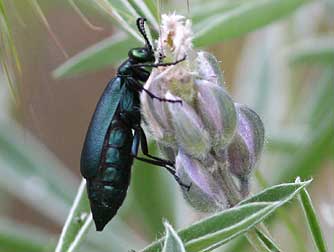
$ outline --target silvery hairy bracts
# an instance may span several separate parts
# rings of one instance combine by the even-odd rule
[[[144,126],[158,144],[161,151],[167,158],[175,161],[177,173],[183,183],[192,183],[190,190],[183,189],[184,198],[195,208],[202,211],[213,211],[233,206],[241,199],[248,195],[250,175],[258,160],[263,147],[264,137],[264,128],[261,120],[255,112],[246,106],[234,102],[224,87],[224,79],[219,64],[214,56],[206,52],[193,50],[192,39],[191,22],[182,16],[172,14],[162,16],[161,36],[157,42],[157,51],[165,55],[164,62],[170,62],[181,59],[186,55],[186,60],[171,67],[161,67],[154,69],[145,87],[157,96],[173,99],[182,99],[182,103],[168,103],[149,98],[144,92],[141,96],[142,113],[144,120]]]

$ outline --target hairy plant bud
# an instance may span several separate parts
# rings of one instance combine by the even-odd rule
[[[224,90],[221,86],[216,85],[204,80],[200,81],[197,81],[197,86],[198,91],[197,100],[197,109],[205,125],[208,129],[210,133],[212,145],[211,147],[215,150],[223,149],[231,140],[233,136],[236,129],[236,124],[237,118],[234,104],[232,100],[228,94]]]
[[[213,167],[218,165],[215,162],[211,164],[211,169],[208,169],[208,165],[204,164],[200,161],[192,158],[186,154],[180,149],[176,158],[177,175],[181,178],[183,182],[190,184],[191,182],[191,187],[189,191],[185,189],[183,191],[185,198],[191,206],[200,211],[207,212],[215,211],[224,207],[228,205],[227,199],[220,185],[217,180],[214,176],[215,175],[209,172],[218,169]]]
[[[238,116],[238,124],[237,131],[232,142],[228,145],[228,158],[230,165],[230,171],[241,180],[247,179],[250,173],[254,167],[257,161],[262,150],[263,145],[264,141],[264,127],[260,118],[254,111],[243,105],[237,104],[236,105]]]
[[[155,99],[151,99],[148,95],[141,95],[141,102],[142,104],[141,108],[143,116],[144,122],[144,126],[147,130],[153,137],[153,138],[159,142],[163,142],[166,145],[171,145],[175,144],[175,136],[174,129],[172,125],[170,113],[167,105]],[[160,97],[164,97],[166,91],[161,89],[164,87],[160,85],[145,86],[151,92]]]
[[[201,160],[205,159],[210,149],[211,145],[209,135],[200,119],[192,107],[190,107],[187,103],[179,104],[169,103],[168,106],[172,116],[172,120],[175,132],[176,140],[177,144],[187,153],[191,156]],[[174,96],[167,92],[166,97],[168,99],[175,100],[179,98]]]
[[[249,177],[261,152],[264,139],[264,129],[261,120],[256,113],[243,105],[235,104],[224,87],[224,79],[217,60],[214,56],[206,52],[194,50],[191,42],[192,38],[191,22],[180,15],[171,14],[162,16],[161,38],[157,41],[158,52],[163,53],[165,62],[172,62],[186,57],[184,61],[171,66],[154,68],[144,88],[160,97],[172,100],[181,100],[183,103],[162,102],[156,99],[152,99],[143,91],[141,95],[141,106],[143,118],[143,125],[156,141],[162,153],[170,160],[176,162],[176,172],[183,184],[192,184],[189,190],[182,190],[185,199],[195,208],[201,211],[214,211],[234,205],[249,193]]]
[[[197,54],[196,61],[198,76],[199,79],[203,79],[213,84],[215,84],[223,88],[224,82],[223,74],[221,70],[220,71],[220,66],[216,58],[211,54],[207,52],[203,51],[198,51]]]

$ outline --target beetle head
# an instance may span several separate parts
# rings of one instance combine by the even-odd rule
[[[139,48],[135,48],[130,50],[128,54],[129,58],[136,62],[141,63],[152,62],[156,61],[155,60],[153,48],[148,39],[147,35],[145,31],[144,23],[146,20],[147,19],[141,17],[137,19],[137,26],[139,31],[142,35],[145,41],[146,42],[145,47]]]

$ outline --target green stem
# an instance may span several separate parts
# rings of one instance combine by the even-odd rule
[[[239,203],[242,199],[242,197],[229,171],[227,166],[226,165],[222,165],[221,167],[220,165],[220,169],[218,169],[221,180],[219,181],[222,188],[226,195],[228,203],[232,206],[233,206]]]
[[[266,232],[264,232],[256,228],[255,230],[258,238],[260,239],[271,252],[280,252],[282,251],[269,235],[266,234]]]
[[[226,193],[227,201],[233,206],[240,202],[242,200],[242,196],[231,175],[228,169],[228,165],[221,165],[219,171],[221,179],[220,183],[222,188]],[[246,237],[249,242],[254,249],[258,252],[269,251],[265,244],[258,239],[255,229],[251,230],[246,233]]]
[[[315,210],[313,206],[312,201],[306,189],[302,189],[300,193],[300,202],[303,208],[305,216],[307,220],[310,232],[311,232],[313,240],[319,252],[326,252],[327,250],[326,246],[317,217]],[[299,179],[298,177],[297,180]]]
[[[247,232],[245,236],[251,245],[254,249],[255,251],[260,252],[266,252],[264,251],[271,252],[268,249],[258,238],[255,230],[250,230],[252,231]]]
[[[293,237],[298,248],[297,247],[297,251],[306,251],[308,250],[305,244],[304,238],[300,235],[300,231],[299,230],[284,209],[281,208],[277,210],[277,213],[279,217],[284,223],[292,238]],[[257,181],[261,188],[265,188],[269,186],[266,180],[260,171],[257,169],[255,173],[255,177]]]

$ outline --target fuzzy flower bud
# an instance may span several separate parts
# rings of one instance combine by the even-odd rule
[[[230,171],[240,179],[243,180],[247,179],[250,173],[254,167],[257,161],[262,150],[263,145],[264,141],[264,127],[262,122],[258,115],[254,111],[243,105],[237,104],[236,105],[238,116],[238,128],[233,140],[228,147],[228,158],[230,165]]]
[[[236,124],[237,118],[234,104],[230,96],[226,93],[222,87],[211,83],[208,81],[202,80],[197,82],[197,86],[198,91],[197,100],[197,105],[198,111],[206,127],[209,131],[211,136],[212,142],[212,148],[217,151],[218,150],[225,147],[231,140],[234,134],[236,128]]]
[[[172,116],[173,127],[174,127],[176,139],[177,144],[181,147],[191,156],[201,160],[205,159],[209,152],[211,146],[208,132],[204,128],[203,124],[198,116],[192,107],[185,103],[183,104],[179,104],[169,103],[168,106],[170,112]],[[169,92],[165,95],[167,99],[175,100],[179,98],[174,96],[169,93]]]
[[[218,63],[214,56],[206,52],[194,50],[192,44],[191,22],[180,15],[173,14],[162,16],[161,36],[157,42],[158,52],[163,53],[165,57],[165,62],[171,62],[182,59],[186,56],[185,60],[172,66],[154,68],[144,88],[158,96],[172,100],[182,100],[182,104],[178,103],[162,102],[156,99],[152,99],[143,91],[141,95],[141,106],[144,126],[151,135],[157,142],[160,149],[165,156],[176,164],[176,172],[183,184],[192,184],[190,190],[182,189],[184,196],[191,206],[201,211],[214,211],[232,206],[248,194],[249,190],[248,180],[262,149],[264,138],[264,129],[261,121],[255,112],[242,105],[235,104],[224,88],[224,79]]]
[[[176,158],[177,175],[182,178],[183,182],[188,184],[192,183],[191,190],[188,192],[184,192],[185,197],[188,202],[195,208],[203,212],[212,211],[218,210],[222,205],[227,207],[228,203],[226,197],[219,184],[210,171],[210,169],[201,162],[197,160],[192,158],[186,154],[180,149]],[[217,165],[216,162],[215,164],[211,164],[211,166]]]
[[[203,51],[199,51],[197,54],[196,61],[198,74],[198,78],[200,78],[206,80],[211,83],[215,84],[223,88],[224,82],[223,74],[220,68],[220,66],[216,58],[211,54],[207,52]]]

